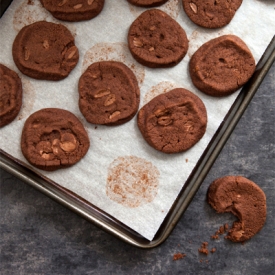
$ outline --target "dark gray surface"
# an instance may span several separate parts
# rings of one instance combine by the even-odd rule
[[[275,224],[274,220],[275,208],[274,170],[275,164],[274,132],[275,128],[275,63],[271,69],[208,175],[189,207],[166,242],[157,248],[149,250],[141,250],[124,243],[102,231],[6,172],[1,169],[0,195],[1,193],[0,231],[1,235],[0,274],[6,275],[13,274],[141,274],[243,274],[261,274],[265,275],[274,274],[275,268]],[[233,215],[226,214],[218,214],[205,202],[208,185],[215,179],[228,174],[245,176],[258,184],[266,194],[268,214],[265,226],[254,238],[244,244],[232,243],[222,238],[215,240],[209,239],[220,226],[226,222],[232,223],[235,219]],[[213,254],[205,256],[198,253],[198,249],[203,241],[209,242],[209,248],[216,247],[217,251]],[[173,262],[173,255],[178,252],[185,253],[186,258]]]

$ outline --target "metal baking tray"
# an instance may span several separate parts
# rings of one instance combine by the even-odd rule
[[[245,85],[209,144],[186,182],[158,231],[152,241],[149,241],[119,221],[84,199],[67,189],[63,187],[32,169],[31,167],[0,149],[0,167],[24,181],[39,190],[46,195],[65,206],[99,227],[126,242],[140,248],[152,248],[157,246],[164,242],[170,234],[180,218],[187,208],[203,181],[215,160],[253,97],[265,76],[275,59],[275,37],[274,37],[257,65],[256,70],[249,82]]]
[[[0,19],[5,12],[9,6],[11,4],[12,0],[0,0]]]

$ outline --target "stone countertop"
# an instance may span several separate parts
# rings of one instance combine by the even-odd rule
[[[165,243],[154,249],[144,250],[133,247],[106,233],[8,173],[1,169],[0,194],[0,230],[1,234],[0,245],[0,275],[19,274],[77,274],[202,274],[235,275],[274,274],[275,268],[275,219],[275,191],[274,184],[275,150],[274,146],[275,124],[275,63],[269,72],[209,173],[190,205]],[[267,218],[266,223],[262,230],[250,240],[243,244],[230,242],[221,236],[217,241],[210,238],[220,226],[226,223],[232,224],[235,219],[232,214],[216,214],[206,201],[206,194],[208,187],[213,180],[224,175],[242,175],[257,183],[264,191],[267,198]],[[197,252],[203,242],[208,242],[209,249],[216,247],[216,252],[207,256]],[[187,254],[183,259],[172,261],[175,253]]]

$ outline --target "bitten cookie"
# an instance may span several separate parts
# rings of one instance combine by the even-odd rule
[[[95,17],[102,11],[104,4],[104,0],[48,0],[40,0],[40,1],[44,8],[48,10],[54,17],[60,20],[74,22],[78,21],[89,20]]]
[[[70,32],[65,26],[44,21],[40,21],[24,27],[23,27],[14,40],[12,51],[14,61],[19,70],[26,75],[36,79],[53,80],[61,80],[68,76],[78,62],[79,56],[78,50],[74,43],[74,38]]]
[[[131,53],[136,60],[140,63],[151,68],[170,67],[177,65],[184,57],[188,49],[188,40],[185,32],[179,24],[167,14],[164,12],[156,9],[152,9],[144,12],[134,21],[130,27],[128,34],[128,45]]]
[[[193,55],[189,64],[189,71],[193,84],[201,91],[209,95],[219,97],[228,95],[236,91],[247,82],[254,72],[255,70],[255,61],[252,54],[246,44],[239,38],[233,35],[225,35],[211,40],[201,46]]]
[[[237,216],[239,220],[233,223],[233,225],[226,238],[234,242],[243,242],[253,237],[256,233],[260,231],[264,224],[266,219],[266,197],[264,193],[258,185],[244,177],[240,176],[225,176],[214,181],[210,186],[208,190],[208,203],[219,213],[230,212]]]
[[[206,130],[207,122],[207,111],[201,99],[189,91],[182,88],[177,88],[156,97],[140,109],[138,116],[138,126],[145,140],[154,148],[165,153],[176,153],[185,151],[195,145],[203,136]]]
[[[187,15],[190,19],[192,21],[196,24],[203,27],[208,28],[219,28],[224,26],[230,23],[236,12],[241,5],[243,0],[211,0],[182,0],[184,10]]]
[[[126,0],[130,3],[137,6],[144,7],[154,7],[159,6],[167,2],[169,0]]]
[[[18,114],[20,110],[22,103],[22,85],[21,80],[16,73],[0,63],[0,128],[8,124],[13,121]]]
[[[75,115],[68,111],[54,108],[45,108],[47,109],[42,109],[32,114],[26,121],[23,128],[21,139],[21,150],[26,159],[34,166],[42,170],[51,171],[68,167],[74,164],[84,157],[84,156],[88,150],[90,143],[87,133],[82,124]]]
[[[91,64],[79,79],[79,106],[82,113],[88,122],[96,124],[113,125],[123,124],[133,118],[137,111],[139,106],[140,97],[140,93],[137,80],[134,74],[127,66],[120,62],[112,61],[103,61]]]

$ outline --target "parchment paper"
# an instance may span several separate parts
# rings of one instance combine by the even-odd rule
[[[39,1],[15,0],[0,21],[1,31],[0,47],[1,51],[0,62],[19,73],[23,82],[24,96],[22,109],[16,120],[1,129],[0,148],[15,157],[27,163],[20,150],[20,140],[22,127],[28,116],[39,109],[49,107],[63,108],[72,112],[81,120],[87,130],[91,141],[91,145],[88,153],[79,163],[67,169],[51,172],[38,171],[59,184],[71,190],[124,223],[151,241],[195,165],[237,96],[238,92],[224,98],[215,98],[202,94],[192,84],[189,77],[187,68],[190,57],[204,42],[224,34],[235,34],[245,41],[251,50],[257,63],[274,34],[275,28],[275,1],[244,0],[242,5],[229,25],[223,28],[215,30],[208,30],[198,27],[189,20],[183,11],[181,1],[171,0],[159,8],[172,16],[186,31],[189,41],[189,50],[183,61],[174,68],[164,69],[151,69],[143,67],[133,60],[127,48],[127,34],[129,26],[144,9],[132,6],[125,0],[106,0],[104,8],[101,14],[92,20],[78,23],[68,23],[56,20],[46,11],[42,7]],[[141,92],[141,102],[140,107],[156,95],[175,87],[182,87],[190,90],[202,99],[207,109],[208,115],[208,124],[206,134],[193,148],[183,153],[171,155],[166,155],[151,148],[143,139],[136,125],[136,117],[124,125],[113,127],[97,126],[87,123],[78,108],[78,93],[77,86],[79,77],[89,64],[96,61],[109,59],[122,61],[132,69],[137,76]],[[67,26],[75,36],[76,44],[79,49],[80,57],[78,65],[66,79],[58,82],[35,80],[21,74],[13,62],[11,49],[14,38],[18,32],[23,26],[41,20],[61,23]],[[117,178],[118,187],[129,193],[129,198],[122,200],[119,191],[110,194],[107,183]],[[120,186],[119,178],[115,176],[118,168],[124,170],[118,175],[132,186]],[[145,188],[135,188],[138,184]]]

